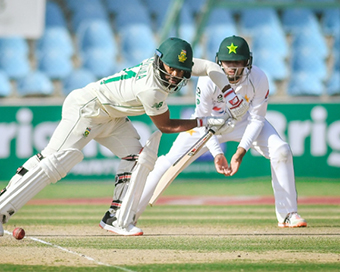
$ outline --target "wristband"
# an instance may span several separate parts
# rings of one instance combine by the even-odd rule
[[[236,95],[235,91],[234,90],[230,85],[226,85],[223,89],[222,91],[223,95],[226,100],[230,100],[234,98]]]
[[[201,118],[197,118],[197,127],[202,127],[203,125],[203,119]]]

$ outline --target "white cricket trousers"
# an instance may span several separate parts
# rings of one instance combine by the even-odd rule
[[[93,139],[110,150],[114,154],[120,158],[133,154],[138,154],[142,147],[139,141],[140,137],[136,130],[127,117],[118,117],[110,116],[105,110],[102,105],[91,90],[91,87],[88,86],[84,88],[72,91],[65,99],[62,109],[62,119],[53,134],[48,145],[42,152],[43,156],[47,156],[62,149],[71,148],[75,148],[81,150]],[[117,173],[131,171],[131,167],[135,162],[129,162],[125,160],[121,160]]]
[[[272,180],[272,185],[274,193],[276,214],[278,222],[282,223],[289,212],[297,212],[297,194],[295,185],[295,181],[292,152],[288,144],[282,140],[276,131],[266,119],[264,125],[256,141],[253,142],[251,147],[260,153],[261,155],[270,160]],[[205,133],[205,128],[194,128],[195,133],[181,132],[170,149],[169,153],[164,156],[159,157],[156,163],[153,171],[149,174],[138,209],[137,216],[138,218],[146,208],[156,186],[161,177],[166,170]],[[236,123],[234,130],[232,132],[222,135],[216,135],[220,143],[232,141],[240,142],[248,123],[247,118],[243,118],[240,122]],[[195,160],[209,149],[205,146],[195,156]]]

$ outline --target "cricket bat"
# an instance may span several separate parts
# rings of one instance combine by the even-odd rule
[[[160,196],[165,190],[179,174],[185,167],[191,163],[193,157],[216,132],[211,129],[209,129],[194,145],[175,162],[163,175],[156,187],[152,197],[149,202],[151,206],[155,203]]]

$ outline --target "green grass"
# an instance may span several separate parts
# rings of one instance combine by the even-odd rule
[[[160,206],[148,207],[138,222],[138,226],[144,230],[144,235],[140,237],[123,237],[111,235],[97,226],[108,205],[26,205],[4,226],[6,230],[11,230],[16,226],[25,227],[28,237],[32,236],[67,249],[94,257],[94,259],[103,258],[103,262],[111,264],[111,267],[97,264],[87,266],[81,262],[77,267],[64,265],[60,265],[60,259],[48,265],[19,265],[12,261],[0,260],[1,271],[164,271],[318,271],[339,271],[340,259],[340,226],[339,205],[299,205],[299,211],[308,221],[308,227],[299,229],[278,229],[273,205],[187,206]],[[167,189],[166,195],[272,195],[270,180],[243,180],[226,182],[216,181],[203,182],[185,181],[176,182]],[[61,182],[44,188],[35,198],[112,197],[112,183],[82,183]],[[340,180],[326,180],[320,183],[316,180],[298,179],[297,185],[300,196],[340,196]],[[46,255],[51,254],[51,246],[28,239],[17,241],[6,236],[0,239],[0,252],[14,249],[18,257],[22,250],[29,251],[46,250]],[[141,254],[140,263],[119,265],[114,262],[116,253],[124,252],[128,255],[137,250]],[[170,261],[146,263],[147,255],[157,254],[160,260],[168,256],[173,257]],[[62,253],[67,257],[70,253]],[[52,250],[57,253],[59,249]]]
[[[203,254],[232,254],[241,256],[238,262],[232,259],[223,263],[187,264],[174,264],[127,266],[134,271],[224,271],[223,268],[233,271],[240,271],[244,269],[248,271],[275,271],[282,265],[286,272],[290,269],[308,271],[315,271],[322,266],[318,263],[308,259],[300,263],[293,263],[289,260],[257,260],[254,264],[254,260],[242,259],[247,254],[255,253],[265,255],[269,252],[292,252],[310,254],[340,254],[340,219],[338,215],[339,205],[302,205],[299,210],[308,219],[309,227],[302,229],[277,229],[273,207],[269,205],[247,206],[157,206],[148,208],[141,218],[139,224],[145,230],[145,235],[141,237],[124,237],[100,235],[96,234],[90,235],[75,234],[59,236],[48,234],[50,229],[67,226],[71,229],[93,228],[95,231],[99,220],[106,207],[102,205],[81,206],[75,205],[46,206],[25,206],[10,221],[11,226],[24,225],[27,231],[41,226],[48,230],[44,233],[33,235],[51,243],[80,252],[84,250],[109,250],[113,251],[138,249],[139,250],[159,250],[191,252]],[[323,264],[321,271],[335,271],[335,264],[327,262]],[[48,271],[41,267],[35,266],[31,267],[21,267],[19,271]],[[183,232],[183,229],[198,229],[204,227],[206,232],[195,234]],[[29,240],[25,242],[25,247],[49,247]],[[162,230],[162,234],[152,232],[154,228]],[[178,231],[167,233],[167,229],[173,228]],[[109,271],[101,268],[92,271]],[[64,267],[62,271],[71,271]],[[50,271],[57,271],[52,267]]]
[[[265,178],[247,179],[232,179],[228,178],[220,180],[204,180],[200,181],[194,180],[177,180],[171,184],[164,193],[164,195],[172,195],[193,196],[197,195],[212,196],[232,195],[269,196],[273,195],[270,176]],[[113,196],[114,182],[76,182],[62,181],[55,184],[52,184],[46,187],[34,198],[39,199],[77,198],[92,198],[109,197]],[[340,196],[340,178],[336,179],[326,179],[296,178],[296,185],[299,196]],[[0,188],[6,187],[7,182],[0,182]]]

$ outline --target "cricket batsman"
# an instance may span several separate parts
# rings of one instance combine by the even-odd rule
[[[118,73],[89,84],[83,88],[72,91],[66,98],[63,104],[61,121],[53,134],[47,147],[38,154],[32,157],[21,166],[5,188],[0,192],[0,236],[3,236],[3,224],[24,205],[48,184],[55,183],[64,177],[75,165],[83,160],[82,150],[92,139],[106,147],[121,160],[116,173],[113,200],[108,210],[99,224],[104,229],[120,235],[142,235],[144,231],[133,225],[137,208],[148,174],[153,168],[156,160],[161,133],[176,133],[189,130],[195,127],[213,127],[222,131],[227,128],[226,121],[231,118],[240,118],[247,112],[248,104],[242,96],[234,92],[227,77],[216,63],[200,59],[193,58],[193,52],[190,44],[180,38],[168,38],[159,46],[154,56],[133,67],[122,70]],[[221,90],[230,109],[227,114],[185,120],[171,119],[166,99],[170,93],[177,92],[187,83],[191,76],[208,76]],[[147,114],[158,129],[149,139],[143,148],[140,143],[140,137],[127,116]]]
[[[269,90],[267,77],[263,71],[257,67],[252,65],[252,55],[246,40],[238,36],[231,36],[223,40],[216,55],[216,61],[228,77],[232,87],[237,94],[241,94],[249,103],[249,110],[241,119],[235,122],[232,130],[226,130],[219,135],[214,135],[198,153],[193,157],[191,162],[209,150],[214,158],[214,162],[217,172],[227,176],[232,176],[236,174],[247,151],[252,148],[271,161],[272,186],[274,191],[276,215],[278,222],[278,227],[307,227],[307,222],[297,212],[297,198],[292,153],[289,145],[282,140],[274,128],[265,118],[267,109]],[[204,129],[198,127],[179,134],[168,154],[157,159],[154,169],[148,177],[138,209],[136,220],[140,216],[148,204],[159,181],[164,173],[205,133]],[[196,93],[196,106],[193,118],[200,116],[221,117],[226,109],[226,101],[219,87],[209,77],[199,77]],[[219,144],[230,141],[240,142],[238,147],[229,164]]]

